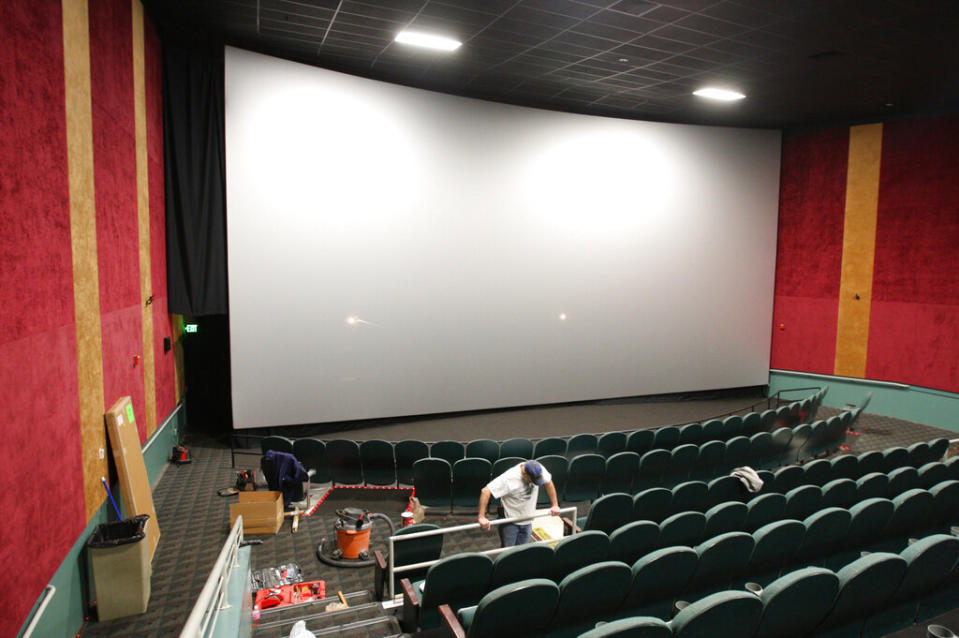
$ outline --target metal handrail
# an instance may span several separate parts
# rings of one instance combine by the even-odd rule
[[[390,536],[388,540],[389,546],[389,561],[388,568],[389,590],[389,598],[393,600],[395,593],[394,574],[431,566],[443,559],[440,559],[396,567],[394,561],[395,554],[394,547],[395,542],[409,540],[431,536],[442,535],[476,529],[481,527],[478,522],[406,534]],[[535,518],[542,516],[550,515],[550,510],[537,510],[529,516],[495,519],[490,521],[491,527],[510,523],[531,521]],[[489,555],[495,555],[510,548],[502,547],[483,551],[478,553]],[[573,505],[565,508],[560,508],[558,516],[564,513],[572,513],[574,518],[577,511]],[[536,544],[556,542],[556,539],[548,539],[529,544]],[[573,534],[577,531],[574,523]]]
[[[237,564],[237,558],[239,547],[243,540],[243,517],[238,516],[202,590],[180,634],[180,638],[195,638],[207,635],[207,631],[215,625],[221,609],[230,572]]]

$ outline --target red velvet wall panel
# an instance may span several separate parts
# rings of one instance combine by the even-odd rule
[[[86,524],[81,476],[76,340],[74,324],[73,275],[67,176],[62,19],[59,0],[0,3],[0,197],[0,290],[4,291],[0,312],[0,410],[6,455],[0,467],[0,510],[5,514],[0,530],[0,562],[9,573],[17,574],[15,595],[4,596],[4,610],[0,617],[0,636],[15,636],[34,602]],[[33,493],[35,476],[57,477],[42,483],[42,498]],[[56,504],[55,524],[51,525],[50,504]]]
[[[842,253],[842,238],[848,146],[848,130],[842,129],[783,139],[776,281],[774,304],[771,367],[822,373],[832,373],[835,353],[835,340]]]
[[[143,349],[140,298],[138,224],[134,110],[132,8],[129,0],[100,0],[89,4],[91,79],[93,114],[94,172],[97,209],[97,234],[104,382],[104,410],[124,395],[131,395],[142,442],[145,436],[143,367],[134,361]]]
[[[174,363],[174,351],[163,352],[163,338],[173,339],[167,312],[165,224],[162,111],[162,53],[159,39],[151,23],[147,21],[145,28],[145,76],[148,170],[152,291],[154,296],[153,311],[153,326],[155,357],[156,412],[160,421],[174,409],[176,402]]]
[[[867,370],[868,378],[889,380],[959,392],[959,260],[955,257],[959,249],[959,144],[959,117],[891,123],[884,126],[871,318]]]

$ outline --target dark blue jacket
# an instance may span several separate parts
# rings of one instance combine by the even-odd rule
[[[275,483],[283,493],[284,507],[289,507],[294,498],[298,496],[302,490],[302,483],[308,480],[308,475],[302,464],[292,454],[270,450],[265,453],[264,458],[272,463],[274,470],[274,477]]]

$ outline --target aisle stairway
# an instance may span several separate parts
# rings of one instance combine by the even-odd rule
[[[402,634],[396,617],[388,613],[380,602],[374,601],[369,591],[357,591],[345,595],[349,608],[326,612],[327,607],[338,601],[335,594],[315,603],[262,611],[258,622],[254,621],[253,638],[285,638],[289,636],[295,622],[303,619],[306,623],[306,627],[317,638],[378,638],[395,637]]]

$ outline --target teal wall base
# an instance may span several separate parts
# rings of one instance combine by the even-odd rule
[[[87,613],[86,606],[90,596],[88,561],[85,544],[98,525],[117,518],[104,494],[104,501],[73,546],[56,572],[50,582],[56,589],[33,631],[33,638],[61,637],[75,636],[80,629]],[[182,401],[143,447],[144,460],[151,487],[155,486],[168,465],[172,447],[179,443],[179,436],[185,426],[186,412]],[[18,634],[18,638],[23,635],[43,598],[43,593]],[[126,512],[116,485],[110,487],[122,512]]]
[[[892,417],[952,431],[959,432],[959,395],[943,391],[903,384],[818,374],[772,369],[769,378],[769,394],[798,387],[828,386],[829,390],[823,404],[831,407],[842,408],[849,404],[859,404],[870,391],[874,394],[866,412]]]

